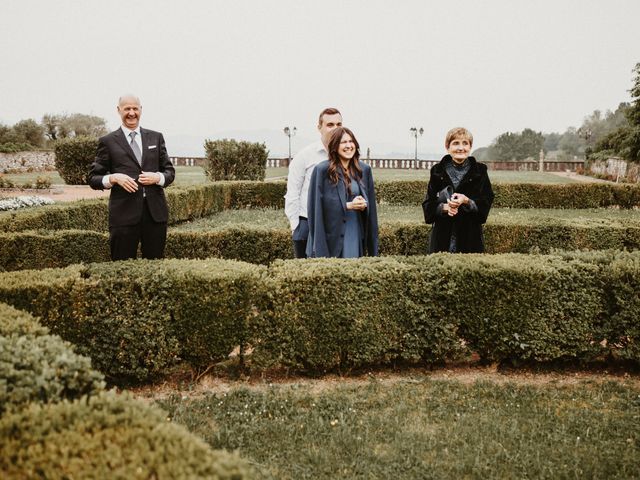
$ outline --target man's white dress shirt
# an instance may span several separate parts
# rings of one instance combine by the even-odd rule
[[[307,146],[296,154],[289,166],[287,185],[287,191],[285,197],[285,213],[289,220],[292,231],[296,229],[299,223],[299,217],[307,217],[307,204],[310,178],[314,168],[319,163],[328,159],[328,154],[322,142],[319,141]]]
[[[134,130],[129,129],[123,125],[121,125],[121,129],[123,132],[128,143],[131,144],[130,132],[136,132],[134,139],[134,141],[137,145],[142,155],[143,149],[142,144],[140,127],[139,126]],[[104,175],[102,182],[105,189],[110,189],[113,185],[109,180],[109,175]],[[165,180],[164,174],[160,172],[155,172],[160,175],[158,185],[164,186]]]

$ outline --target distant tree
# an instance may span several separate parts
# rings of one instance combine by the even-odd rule
[[[28,119],[26,120],[22,120],[13,126],[13,130],[17,139],[17,143],[25,143],[37,148],[43,147],[45,139],[44,134],[44,128],[33,119]]]
[[[481,147],[476,149],[472,152],[472,156],[477,159],[476,160],[480,162],[484,162],[492,159],[488,158],[489,148],[489,147]]]
[[[635,74],[634,83],[630,91],[632,99],[631,104],[621,104],[618,110],[622,110],[627,122],[625,123],[619,120],[620,124],[618,127],[610,131],[597,141],[594,151],[593,158],[598,159],[604,159],[611,156],[619,156],[629,161],[636,162],[640,162],[640,63],[637,63],[633,70]]]
[[[553,133],[544,134],[544,139],[543,148],[545,152],[555,151],[559,149],[559,143],[562,135],[556,132],[551,132]]]
[[[544,144],[544,137],[542,133],[526,128],[520,133],[506,132],[497,137],[491,145],[486,155],[487,158],[495,161],[509,161],[513,160],[520,161],[529,158],[536,159]]]
[[[42,124],[44,128],[47,138],[54,141],[59,139],[83,136],[97,138],[107,133],[106,120],[100,117],[78,113],[73,114],[45,114],[42,119]]]
[[[569,127],[565,133],[561,137],[558,144],[559,149],[567,155],[572,157],[584,154],[585,144],[585,140],[578,135],[578,130],[574,127]]]

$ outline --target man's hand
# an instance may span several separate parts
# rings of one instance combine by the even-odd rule
[[[138,190],[138,186],[134,178],[128,176],[128,175],[121,173],[115,173],[109,175],[109,182],[112,184],[117,184],[121,186],[124,190],[130,193],[134,193]]]
[[[141,172],[143,173],[139,175],[138,180],[142,185],[153,185],[159,183],[160,179],[160,174],[157,172]]]

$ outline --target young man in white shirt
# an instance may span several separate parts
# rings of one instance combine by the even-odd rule
[[[318,129],[321,137],[320,141],[312,143],[297,153],[289,166],[287,185],[287,191],[285,197],[285,213],[290,222],[295,258],[307,258],[305,253],[308,235],[307,210],[308,191],[311,175],[316,164],[328,159],[327,147],[331,134],[336,127],[342,126],[342,116],[337,108],[325,108],[319,115]]]

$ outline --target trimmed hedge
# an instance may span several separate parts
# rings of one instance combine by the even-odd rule
[[[547,253],[560,249],[571,250],[640,249],[640,226],[634,225],[623,227],[595,222],[591,225],[568,225],[560,223],[490,223],[484,229],[486,253]],[[36,269],[62,267],[78,263],[100,262],[109,260],[108,234],[91,231],[70,230],[43,232],[27,232],[0,234],[0,270]],[[169,231],[165,253],[167,258],[224,258],[259,264],[268,264],[276,260],[293,258],[289,229],[276,229],[270,230],[239,226],[215,231]],[[380,226],[380,254],[385,256],[398,255],[422,255],[426,253],[431,226],[417,223],[384,225]]]
[[[268,155],[268,151],[264,143],[256,143],[231,139],[224,139],[220,140],[205,140],[204,145],[206,159],[204,169],[207,176],[211,181],[230,180],[250,180],[259,181],[264,180]]]
[[[182,358],[198,368],[225,359],[234,347],[244,343],[246,335],[246,323],[256,312],[255,301],[259,301],[260,295],[257,286],[264,268],[238,262],[211,259],[204,261],[182,261],[178,260],[113,262],[70,267],[60,270],[23,271],[0,275],[0,300],[30,311],[55,333],[76,345],[79,352],[91,356],[94,366],[114,381],[141,381],[165,373]]]
[[[266,287],[270,300],[268,313],[252,322],[255,345],[254,358],[258,364],[268,366],[275,364],[317,372],[338,368],[348,368],[374,364],[387,364],[399,359],[410,360],[439,361],[455,358],[463,352],[456,320],[446,318],[446,292],[440,286],[447,283],[447,276],[435,269],[417,269],[394,258],[368,258],[355,261],[330,259],[278,262],[272,265]]]
[[[20,413],[6,416],[0,420],[0,473],[3,478],[26,478],[165,479],[236,479],[254,478],[254,473],[247,463],[235,454],[212,450],[200,439],[181,426],[167,422],[166,413],[129,396],[104,393],[98,397],[44,406],[34,405]]]
[[[31,402],[50,403],[79,398],[84,395],[93,396],[104,390],[103,376],[91,368],[90,359],[73,353],[73,346],[56,336],[48,334],[48,329],[42,326],[28,313],[19,311],[7,305],[0,304],[0,415],[23,408]]]
[[[75,185],[84,185],[88,184],[87,175],[95,159],[98,145],[98,139],[86,136],[79,136],[77,137],[66,138],[57,140],[54,145],[55,159],[55,165],[56,169],[66,184]]]
[[[596,208],[614,206],[622,208],[640,207],[640,185],[594,184],[544,185],[530,184],[498,184],[493,187],[496,195],[493,207],[530,208]],[[243,182],[237,181],[195,186],[187,188],[171,187],[166,191],[170,210],[170,222],[174,224],[213,214],[225,209],[244,208],[283,208],[286,182]],[[47,206],[15,212],[0,212],[0,231],[13,232],[28,230],[61,230],[84,229],[106,232],[108,224],[107,202],[103,199]],[[392,205],[419,205],[424,199],[427,182],[413,181],[376,182],[377,201]]]
[[[552,255],[449,255],[365,258],[354,260],[329,259],[277,261],[268,268],[222,260],[191,261],[179,260],[118,262],[39,272],[36,282],[32,271],[0,274],[0,299],[40,315],[45,323],[92,358],[96,366],[115,380],[142,379],[166,373],[178,356],[197,368],[224,359],[234,346],[252,344],[255,365],[284,365],[314,372],[395,362],[399,360],[433,362],[453,359],[470,352],[478,352],[483,358],[495,361],[548,361],[569,359],[587,362],[610,355],[640,363],[640,252],[606,252],[559,253]]]

